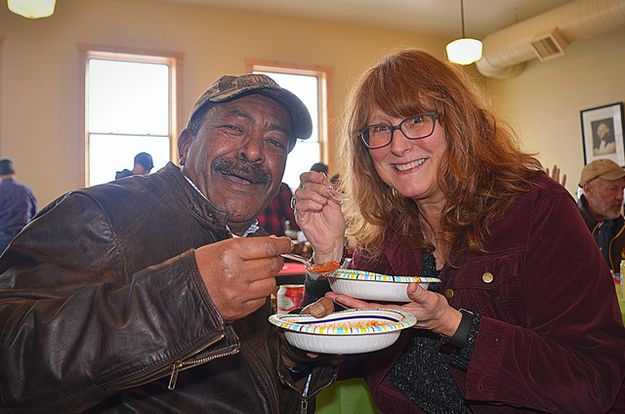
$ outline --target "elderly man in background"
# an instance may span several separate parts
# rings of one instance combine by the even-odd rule
[[[613,161],[608,159],[597,159],[586,165],[582,171],[579,185],[582,189],[583,193],[578,201],[578,206],[587,226],[592,233],[608,265],[613,271],[618,272],[621,259],[621,252],[625,245],[625,233],[624,229],[625,221],[621,212],[624,200],[625,178],[625,171]]]
[[[273,236],[251,237],[258,229],[256,217],[275,196],[283,175],[288,153],[299,138],[308,138],[312,128],[309,112],[298,98],[262,74],[221,77],[195,104],[189,121],[178,140],[181,168],[171,163],[147,177],[135,177],[68,193],[44,209],[39,219],[17,236],[0,263],[0,411],[116,413],[120,412],[155,413],[281,413],[306,412],[309,398],[334,379],[335,369],[322,358],[314,358],[290,348],[266,319],[271,312],[270,294],[276,286],[275,277],[284,263],[280,255],[292,250],[291,240]]]
[[[12,161],[8,159],[2,159],[0,162],[0,255],[13,238],[34,216],[37,210],[37,203],[32,191],[29,187],[15,180],[15,170]]]

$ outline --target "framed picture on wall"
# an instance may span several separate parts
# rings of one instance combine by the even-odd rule
[[[584,163],[587,164],[596,159],[611,159],[621,166],[625,166],[625,143],[623,135],[624,123],[624,106],[622,102],[615,103],[580,111],[584,154]]]

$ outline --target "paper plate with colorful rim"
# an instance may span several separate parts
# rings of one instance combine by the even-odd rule
[[[287,341],[295,347],[311,352],[337,354],[352,354],[370,352],[386,348],[396,341],[401,331],[412,326],[416,323],[416,318],[412,314],[398,310],[386,309],[351,309],[346,311],[336,312],[322,318],[316,318],[307,314],[274,314],[269,317],[269,321],[283,330]]]
[[[348,269],[338,269],[328,277],[330,286],[332,290],[338,293],[365,300],[392,302],[409,302],[410,300],[407,295],[406,290],[409,283],[415,282],[427,290],[430,283],[439,283],[441,279],[433,277],[411,276],[398,276],[376,273],[362,270]]]

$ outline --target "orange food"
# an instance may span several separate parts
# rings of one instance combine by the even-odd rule
[[[320,263],[316,263],[311,266],[309,270],[314,273],[329,273],[334,271],[340,268],[340,264],[336,261],[330,261],[328,262]]]
[[[323,324],[323,327],[327,328],[346,329],[344,330],[353,329],[365,329],[371,327],[379,326],[384,325],[384,322],[377,320],[367,320],[363,321],[343,321],[331,323],[327,323]]]

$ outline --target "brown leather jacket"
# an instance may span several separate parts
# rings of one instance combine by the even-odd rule
[[[178,167],[170,164],[158,172],[69,193],[47,207],[18,235],[0,262],[0,412],[84,412],[281,413],[300,412],[319,389],[335,379],[335,370],[330,367],[318,367],[297,376],[281,364],[278,349],[282,341],[267,320],[271,302],[251,315],[230,325],[225,325],[207,293],[194,260],[194,248],[231,237],[225,229],[225,214],[216,210],[185,180]]]

